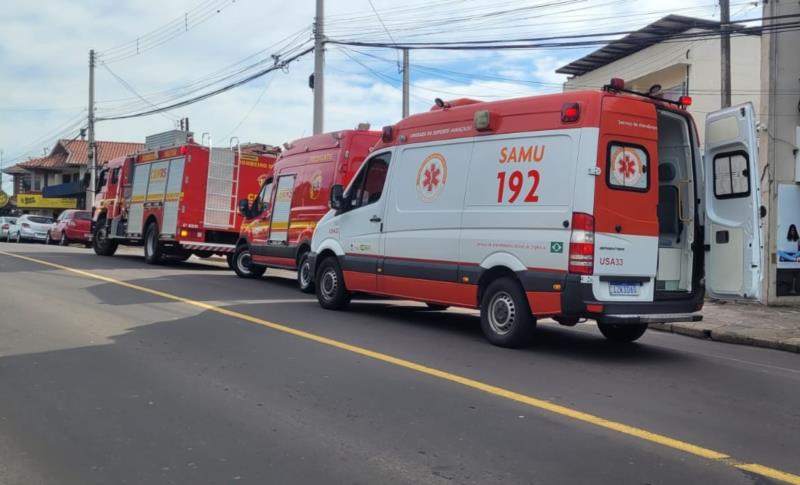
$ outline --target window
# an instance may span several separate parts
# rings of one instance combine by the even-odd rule
[[[264,184],[258,196],[254,202],[253,207],[255,213],[261,213],[265,211],[268,207],[271,198],[273,182],[273,179],[268,179]]]
[[[91,213],[87,211],[80,211],[78,212],[74,212],[72,218],[78,220],[92,220]]]
[[[376,156],[371,159],[365,169],[361,171],[352,185],[349,193],[347,197],[351,208],[362,207],[378,201],[382,194],[388,169],[388,166],[391,154],[387,153]]]
[[[713,165],[714,175],[714,194],[719,199],[735,198],[748,196],[750,193],[749,161],[746,153],[742,152],[736,152],[734,153],[726,153],[715,156]]]
[[[607,182],[610,188],[646,192],[649,188],[649,157],[647,152],[642,146],[613,142],[609,144],[606,174]]]
[[[119,174],[120,170],[119,168],[115,168],[114,170],[113,168],[111,180],[112,184],[117,184],[119,181]]]
[[[32,191],[36,192],[40,192],[42,189],[43,184],[42,183],[42,176],[35,174],[31,176],[32,178],[32,188],[31,186]]]

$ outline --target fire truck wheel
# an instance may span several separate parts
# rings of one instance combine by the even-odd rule
[[[252,266],[252,260],[249,248],[247,245],[240,245],[237,249],[232,258],[232,268],[239,277],[249,279],[260,278],[265,273],[266,268],[262,266]]]
[[[157,264],[161,263],[164,257],[162,245],[159,240],[159,232],[156,224],[152,222],[147,226],[145,235],[144,254],[144,259],[147,264]]]
[[[100,218],[95,225],[95,230],[92,239],[92,247],[95,253],[96,254],[102,256],[113,256],[117,249],[118,245],[117,241],[112,240],[108,238],[108,232],[105,218]]]
[[[297,279],[299,288],[303,293],[312,294],[315,292],[314,283],[311,276],[311,268],[308,256],[308,251],[307,251],[301,255],[298,266],[297,275]]]
[[[334,257],[328,257],[321,262],[317,272],[316,289],[316,294],[319,302],[322,307],[327,309],[336,310],[344,309],[350,302],[351,296],[350,292],[346,289],[342,272],[337,261]]]
[[[492,344],[503,347],[519,347],[527,344],[531,341],[536,325],[536,321],[532,314],[525,294],[517,281],[510,277],[502,277],[491,282],[483,293],[480,310],[481,314],[481,326],[485,336]]]
[[[641,337],[646,331],[648,327],[647,324],[611,324],[598,322],[598,328],[605,338],[613,342],[620,343],[630,343],[635,341]]]

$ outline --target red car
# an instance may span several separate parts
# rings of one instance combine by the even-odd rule
[[[91,240],[91,214],[89,211],[75,210],[67,210],[62,213],[51,226],[46,237],[45,244],[51,244],[57,241],[59,245],[65,246],[70,243],[78,242],[89,245]]]

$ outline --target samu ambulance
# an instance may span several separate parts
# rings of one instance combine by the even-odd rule
[[[459,100],[448,103],[438,100],[430,112],[414,115],[383,129],[382,138],[346,190],[340,186],[331,188],[331,211],[319,222],[313,237],[310,256],[319,303],[328,310],[345,308],[353,293],[366,293],[426,302],[433,308],[453,306],[480,308],[482,330],[490,342],[503,346],[520,346],[531,338],[537,318],[550,317],[567,326],[585,318],[596,320],[600,330],[611,341],[630,342],[638,339],[652,322],[699,320],[705,291],[718,298],[755,299],[760,298],[761,251],[758,161],[753,107],[746,104],[710,114],[706,121],[706,145],[701,152],[693,120],[685,110],[688,96],[675,103],[624,90],[624,81],[616,79],[602,90],[573,92],[493,102]]]

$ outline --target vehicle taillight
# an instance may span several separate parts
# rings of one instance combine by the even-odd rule
[[[2,227],[2,229],[9,229],[10,225],[9,227],[9,224],[3,224]]]
[[[594,221],[593,216],[582,213],[574,213],[572,219],[572,231],[570,240],[568,270],[572,274],[591,275],[593,272],[594,246]]]
[[[22,222],[21,227],[26,228],[30,228],[30,225],[27,223],[23,223]]]

